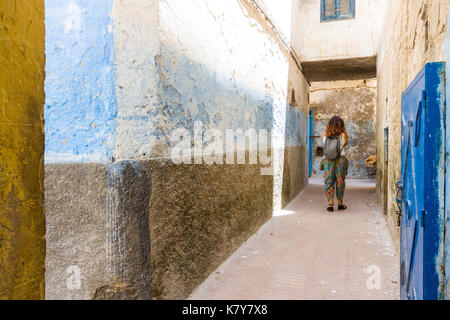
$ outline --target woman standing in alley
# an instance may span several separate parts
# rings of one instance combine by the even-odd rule
[[[334,212],[334,194],[336,189],[336,195],[338,202],[338,210],[344,210],[348,208],[343,204],[345,189],[345,181],[348,171],[348,161],[345,156],[344,147],[348,145],[348,135],[346,130],[344,121],[339,117],[335,115],[329,122],[325,131],[322,135],[322,138],[324,146],[324,153],[325,157],[322,161],[321,168],[324,172],[325,183],[324,187],[328,202],[328,206],[327,211]]]

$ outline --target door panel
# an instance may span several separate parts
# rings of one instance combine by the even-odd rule
[[[401,181],[399,185],[401,192],[400,204],[402,213],[401,222],[401,299],[419,300],[424,299],[437,299],[440,295],[441,288],[440,283],[443,276],[441,269],[441,259],[443,240],[444,189],[445,129],[444,123],[445,115],[445,100],[443,96],[444,72],[442,63],[429,63],[421,71],[402,96],[401,136]]]

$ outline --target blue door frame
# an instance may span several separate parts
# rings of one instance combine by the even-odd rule
[[[444,290],[445,276],[444,267],[445,185],[446,132],[445,127],[446,116],[445,107],[445,63],[428,63],[417,76],[402,96],[402,108],[401,125],[402,129],[401,172],[401,179],[398,183],[399,195],[397,201],[401,209],[401,276],[400,282],[402,299],[419,300],[434,300],[444,298]]]
[[[313,121],[313,117],[314,115],[313,110],[310,110],[309,113],[309,174],[310,178],[312,176],[313,168],[313,156],[314,138],[314,129],[313,125],[314,125]]]

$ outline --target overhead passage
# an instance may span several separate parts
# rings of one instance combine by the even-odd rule
[[[312,82],[346,80],[357,80],[362,79],[375,78],[377,73],[377,68],[376,66],[377,56],[371,57],[343,59],[328,60],[303,62],[302,65]]]

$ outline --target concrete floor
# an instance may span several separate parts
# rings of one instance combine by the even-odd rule
[[[279,214],[267,223],[226,261],[201,285],[190,295],[189,299],[200,300],[267,299],[282,300],[313,299],[381,299],[399,299],[399,258],[389,237],[386,225],[376,200],[374,181],[364,180],[347,180],[346,203],[349,209],[343,212],[330,213],[326,211],[326,201],[322,186],[322,179],[310,179],[310,185]],[[368,270],[379,270],[380,289],[367,286],[369,276]],[[376,278],[372,277],[372,284],[376,286]]]

